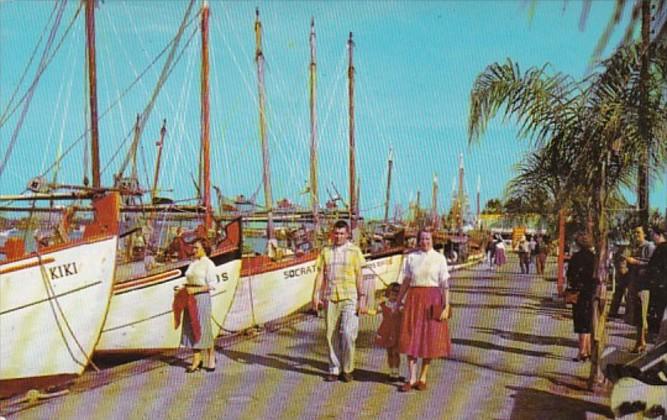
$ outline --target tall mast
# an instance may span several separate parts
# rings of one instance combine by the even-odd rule
[[[457,214],[456,225],[458,232],[461,229],[463,220],[464,190],[464,172],[463,155],[462,152],[459,156],[459,176],[458,183],[457,206]]]
[[[95,24],[95,0],[86,0],[86,42],[88,62],[89,99],[90,111],[91,143],[92,173],[92,187],[97,188],[101,187],[100,176],[99,135],[98,126],[98,119],[96,81]]]
[[[202,192],[202,204],[205,209],[205,224],[207,228],[212,227],[212,215],[210,191],[210,135],[209,112],[209,72],[208,49],[208,33],[209,11],[208,2],[204,1],[202,8],[201,19],[202,48],[201,79],[201,118],[200,122],[201,126],[201,142],[200,185],[200,189]]]
[[[160,171],[161,157],[165,138],[166,134],[166,119],[164,119],[162,127],[160,131],[160,140],[156,144],[158,149],[157,154],[156,164],[153,181],[153,184],[151,192],[151,199],[154,204],[157,195],[159,175]]]
[[[438,184],[438,180],[437,175],[434,174],[433,180],[432,201],[432,220],[433,228],[436,229],[438,228],[438,213],[437,206]]]
[[[391,178],[392,173],[393,161],[393,150],[390,146],[388,161],[388,169],[387,186],[386,193],[385,208],[384,221],[385,227],[388,223],[389,208],[390,200]]]
[[[481,178],[478,174],[477,186],[476,197],[476,221],[477,227],[481,227],[481,219],[480,194],[481,182]]]
[[[256,44],[256,56],[258,83],[259,115],[260,135],[263,163],[263,174],[262,178],[264,187],[265,203],[267,211],[267,239],[273,239],[274,232],[273,227],[272,206],[273,208],[270,174],[270,167],[268,141],[266,135],[265,102],[264,77],[264,58],[262,50],[262,27],[259,16],[259,10],[256,8],[256,20],[255,24]]]
[[[415,220],[419,220],[420,214],[420,190],[417,190],[416,197],[416,202],[415,206],[416,206],[415,216]]]
[[[317,129],[317,116],[316,103],[317,83],[316,72],[317,68],[316,57],[316,37],[314,23],[314,18],[311,18],[310,43],[310,51],[311,55],[310,66],[310,78],[309,82],[310,92],[310,119],[311,125],[310,148],[310,188],[311,204],[316,232],[319,231],[319,206],[318,183],[318,157],[317,150],[318,146]]]
[[[353,53],[354,43],[352,39],[352,32],[350,32],[348,42],[347,41],[349,59],[348,74],[349,116],[349,176],[350,212],[350,216],[352,228],[356,227],[357,210],[357,202],[355,182],[356,182],[355,143],[354,101],[354,76]]]

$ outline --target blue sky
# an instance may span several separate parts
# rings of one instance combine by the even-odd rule
[[[594,2],[584,31],[578,31],[581,5],[578,1],[539,1],[530,21],[526,1],[486,1],[396,2],[367,1],[211,2],[211,101],[212,181],[227,196],[252,195],[260,186],[261,170],[253,25],[255,7],[259,6],[264,30],[268,125],[275,201],[284,197],[305,205],[308,196],[300,195],[309,173],[308,59],[310,17],[315,17],[318,54],[318,99],[321,202],[327,199],[326,187],[333,183],[347,199],[347,113],[346,40],[351,30],[355,40],[357,165],[361,183],[361,208],[366,216],[382,215],[388,148],[395,148],[392,202],[405,207],[421,189],[422,203],[430,203],[432,176],[437,173],[440,183],[439,206],[448,208],[460,153],[464,153],[467,192],[474,193],[480,175],[482,202],[499,196],[528,145],[516,139],[516,129],[497,120],[491,123],[480,144],[467,146],[468,97],[475,77],[489,64],[511,57],[524,68],[550,63],[553,69],[579,78],[585,74],[591,53],[614,7],[611,1]],[[84,23],[80,17],[40,81],[7,168],[0,180],[2,193],[21,193],[30,177],[39,174],[54,161],[58,148],[66,148],[84,132]],[[97,9],[97,45],[99,109],[104,111],[175,35],[187,3],[180,1],[134,1],[106,0]],[[182,199],[195,196],[190,174],[196,177],[199,139],[199,38],[197,34],[165,85],[145,129],[139,163],[141,181],[151,180],[161,119],[166,118],[168,131],[161,182],[163,194]],[[3,0],[0,4],[0,108],[3,112],[53,8],[52,2]],[[103,182],[108,185],[122,158],[113,155],[132,129],[136,114],[144,109],[159,75],[163,57],[100,123]],[[81,182],[83,149],[79,143],[64,161],[58,176],[62,183]],[[19,112],[0,129],[0,152],[4,158]],[[656,183],[650,204],[664,209],[666,203],[664,186]],[[74,14],[79,2],[69,1],[59,35]],[[34,62],[26,80],[34,76]],[[24,81],[19,91],[24,92],[29,82]]]

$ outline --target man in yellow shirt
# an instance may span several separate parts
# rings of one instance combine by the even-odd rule
[[[326,335],[329,352],[329,374],[324,378],[328,382],[336,381],[339,377],[344,382],[351,382],[354,368],[355,342],[357,337],[359,321],[357,316],[366,308],[360,308],[359,303],[363,295],[361,267],[365,262],[361,249],[349,241],[350,231],[348,224],[344,221],[340,220],[334,224],[333,235],[333,246],[324,248],[318,257],[317,266],[317,273],[312,300],[313,307],[316,311],[321,305],[323,300],[327,302],[325,323],[326,327]]]

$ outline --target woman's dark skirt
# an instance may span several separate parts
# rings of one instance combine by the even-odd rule
[[[587,334],[591,333],[593,313],[593,305],[591,296],[587,296],[582,293],[580,293],[577,303],[572,306],[574,328],[574,332],[578,334]]]
[[[438,287],[411,287],[408,292],[404,312],[402,319],[399,342],[399,352],[415,358],[432,358],[445,357],[450,354],[451,344],[448,327],[448,320],[442,321],[437,319],[443,309],[443,301],[441,291]]]

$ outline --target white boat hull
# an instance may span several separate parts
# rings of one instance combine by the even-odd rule
[[[298,311],[311,302],[316,272],[316,260],[312,259],[301,263],[258,274],[241,277],[232,305],[223,328],[229,331],[240,331],[285,317]]]
[[[176,269],[130,282],[117,284],[114,289],[108,316],[95,352],[98,353],[137,352],[176,349],[181,345],[182,322],[176,329],[172,308],[175,286],[185,285],[185,278],[181,270]],[[240,275],[241,259],[235,259],[216,267],[217,281],[211,293],[213,337],[219,334],[229,310]]]
[[[403,261],[403,253],[395,254],[374,259],[367,258],[367,264],[362,268],[363,282],[366,295],[366,300],[365,304],[368,309],[376,309],[377,303],[375,297],[375,291],[380,290],[384,290],[389,284],[402,281]]]
[[[28,378],[75,375],[80,375],[87,365],[101,331],[109,305],[115,268],[117,237],[113,236],[72,245],[45,253],[39,257],[33,256],[0,265],[0,381]]]

